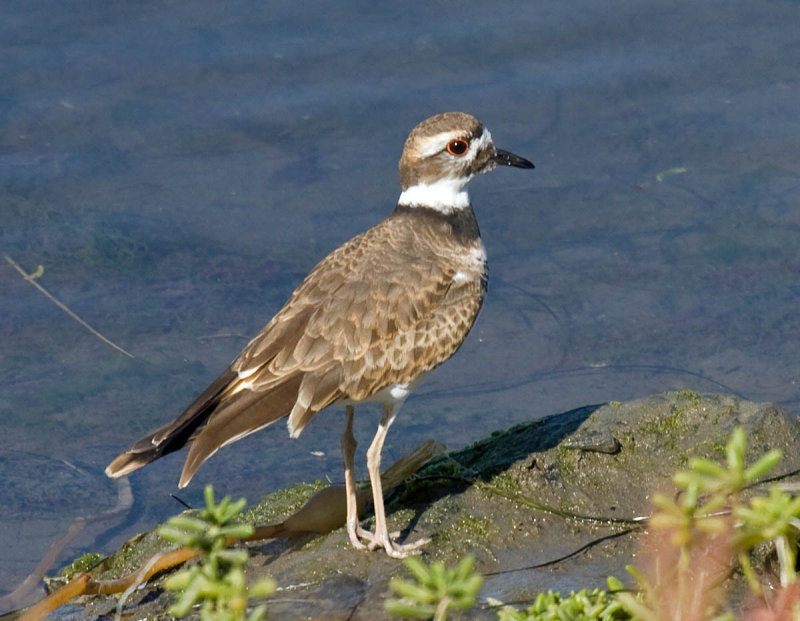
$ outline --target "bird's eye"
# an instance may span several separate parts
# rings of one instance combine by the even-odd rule
[[[446,148],[447,152],[455,156],[462,156],[468,151],[469,147],[469,142],[464,139],[453,139],[447,143]]]

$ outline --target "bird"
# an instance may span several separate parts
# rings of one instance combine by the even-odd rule
[[[402,558],[415,552],[430,539],[401,544],[388,532],[380,474],[381,454],[385,438],[403,403],[425,376],[455,354],[468,335],[482,306],[488,278],[486,254],[466,186],[477,175],[501,166],[531,169],[535,166],[525,158],[495,147],[489,130],[474,116],[461,112],[444,112],[421,121],[407,136],[399,163],[401,193],[393,212],[376,225],[346,242],[319,262],[291,295],[285,304],[229,365],[175,420],[155,430],[114,459],[104,471],[111,478],[121,477],[188,444],[188,451],[178,485],[185,488],[203,463],[221,448],[286,417],[290,437],[297,438],[315,414],[333,404],[344,406],[345,426],[340,442],[344,462],[348,537],[355,549],[383,549],[390,557]],[[374,532],[360,526],[354,469],[356,443],[353,433],[355,405],[373,401],[382,405],[381,421],[366,453],[374,516]]]

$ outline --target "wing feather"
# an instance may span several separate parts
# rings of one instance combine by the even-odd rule
[[[111,463],[106,473],[119,477],[188,443],[191,447],[180,479],[185,486],[203,462],[220,448],[289,415],[289,433],[297,437],[316,412],[341,399],[364,400],[389,385],[410,383],[419,375],[439,365],[456,351],[474,322],[483,298],[484,267],[463,263],[466,250],[462,242],[443,236],[442,223],[417,221],[393,216],[335,250],[316,266],[283,307],[222,374],[176,420],[145,437]],[[474,278],[461,278],[455,287],[455,275],[473,268]]]

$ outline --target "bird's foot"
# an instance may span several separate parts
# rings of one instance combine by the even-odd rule
[[[355,529],[348,528],[348,534],[351,544],[354,548],[362,550],[367,549],[367,545],[362,542],[360,538],[363,536],[363,533],[369,533],[359,525]]]
[[[410,554],[419,553],[419,548],[431,542],[431,538],[422,538],[412,543],[400,544],[395,541],[400,536],[400,531],[389,533],[384,530],[383,534],[376,532],[374,533],[359,526],[357,532],[360,546],[355,546],[361,548],[365,547],[370,550],[375,550],[382,547],[388,556],[395,558],[405,558]],[[362,541],[367,542],[366,547]]]

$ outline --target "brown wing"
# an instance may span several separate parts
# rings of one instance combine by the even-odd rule
[[[412,218],[390,218],[336,250],[314,269],[264,331],[247,346],[231,367],[257,391],[267,389],[281,378],[294,373],[312,374],[325,372],[338,377],[339,398],[345,397],[359,402],[393,383],[407,383],[449,358],[460,345],[474,321],[482,302],[485,273],[482,263],[477,269],[472,258],[465,262],[462,257],[468,250],[462,243],[450,238],[440,222],[427,222]],[[312,391],[305,400],[301,394],[288,423],[293,435],[298,435],[311,415],[325,405],[313,403],[308,407]],[[305,317],[295,338],[285,339],[294,346],[276,346],[275,334],[287,332],[284,326],[294,322],[299,315]],[[453,279],[461,269],[473,271],[472,278],[458,283]]]
[[[453,284],[464,245],[442,246],[442,233],[434,224],[422,225],[407,218],[391,217],[337,249],[317,265],[261,333],[249,343],[232,365],[175,421],[136,443],[131,449],[112,462],[106,473],[118,477],[192,441],[179,485],[185,486],[202,463],[220,448],[289,415],[289,432],[296,437],[315,413],[341,398],[363,400],[388,385],[408,382],[447,359],[455,352],[473,323],[481,304],[483,287],[480,278]]]

